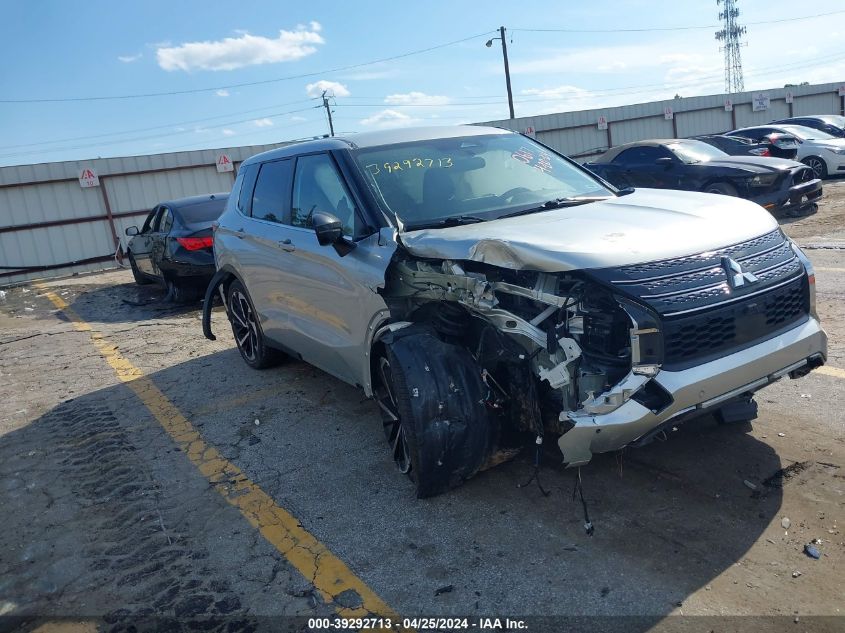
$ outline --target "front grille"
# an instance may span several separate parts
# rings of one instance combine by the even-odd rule
[[[699,254],[617,268],[590,271],[595,277],[614,287],[615,291],[650,306],[660,317],[664,336],[665,368],[676,368],[734,351],[772,336],[784,329],[795,325],[809,314],[809,292],[804,269],[784,235],[777,229],[768,234],[737,244]],[[739,271],[741,284],[734,279]]]
[[[664,321],[664,361],[667,368],[675,367],[736,351],[773,335],[785,327],[794,325],[808,314],[808,303],[805,279],[800,277],[783,286],[727,305]]]
[[[654,276],[672,274],[709,265],[719,265],[721,256],[728,256],[733,257],[746,251],[763,250],[772,246],[781,244],[784,240],[781,230],[777,229],[769,233],[745,242],[697,255],[675,258],[623,267],[617,270],[624,277],[635,279],[645,276]]]

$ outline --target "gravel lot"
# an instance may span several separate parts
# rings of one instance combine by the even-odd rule
[[[757,395],[761,413],[751,429],[717,425],[711,419],[681,427],[665,442],[595,458],[581,473],[596,535],[585,535],[580,504],[571,497],[576,474],[558,467],[551,453],[541,472],[547,498],[535,486],[519,487],[531,474],[531,461],[527,455],[485,472],[451,493],[419,502],[394,467],[386,449],[376,408],[362,393],[307,365],[293,361],[263,373],[250,370],[240,361],[221,311],[214,312],[215,342],[202,338],[198,307],[179,308],[164,302],[160,289],[133,285],[130,271],[118,270],[11,289],[0,304],[0,600],[0,626],[28,630],[124,630],[143,617],[205,618],[203,628],[216,630],[297,629],[304,621],[282,617],[332,615],[358,605],[339,594],[328,601],[314,582],[251,523],[223,487],[237,482],[209,481],[114,366],[115,354],[140,370],[211,446],[288,513],[396,612],[405,616],[580,616],[569,624],[591,630],[677,630],[683,622],[702,630],[844,630],[842,577],[845,572],[845,375],[815,373],[798,381],[783,380]],[[828,182],[818,214],[782,223],[817,265],[819,310],[830,338],[829,366],[845,369],[845,181]],[[94,330],[83,330],[46,295],[49,289]],[[529,630],[563,630],[559,624],[533,619]],[[821,559],[811,560],[802,549],[817,538]],[[789,468],[780,485],[764,485],[780,468]],[[682,616],[721,616],[707,621]]]

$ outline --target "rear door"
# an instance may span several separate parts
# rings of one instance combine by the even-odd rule
[[[165,242],[173,224],[173,212],[169,207],[162,205],[156,221],[154,229],[150,236],[150,263],[154,274],[159,277],[162,277],[161,268],[161,263],[165,250]]]

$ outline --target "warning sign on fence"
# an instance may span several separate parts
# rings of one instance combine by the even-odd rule
[[[233,164],[230,158],[227,154],[221,154],[217,157],[216,164],[217,170],[219,173],[226,172],[232,172],[234,168],[233,169]]]
[[[79,183],[82,188],[96,187],[100,185],[98,176],[93,168],[83,168],[80,173],[79,178]]]

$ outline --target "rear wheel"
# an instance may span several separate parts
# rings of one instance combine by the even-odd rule
[[[732,196],[736,197],[738,194],[737,189],[728,183],[722,182],[716,182],[708,185],[702,190],[705,192],[715,194]]]
[[[486,461],[493,449],[492,429],[486,409],[481,371],[468,351],[442,341],[429,331],[416,329],[410,332],[398,331],[375,354],[373,371],[375,386],[375,396],[382,413],[384,432],[397,468],[414,482],[416,495],[420,498],[436,495],[460,484],[474,475]]]
[[[281,352],[266,345],[265,339],[252,304],[243,285],[238,281],[233,281],[229,287],[227,300],[228,314],[237,346],[242,357],[246,364],[255,369],[263,369],[276,365],[281,358]]]
[[[143,275],[137,266],[134,257],[131,252],[128,253],[128,257],[134,280],[139,285],[147,285],[151,283],[149,279]]]
[[[828,173],[826,163],[822,158],[814,156],[804,158],[801,162],[812,169],[816,178],[822,179],[827,177]]]
[[[169,277],[165,277],[165,283],[167,290],[166,300],[176,303],[186,303],[199,300],[201,291],[197,286]]]

